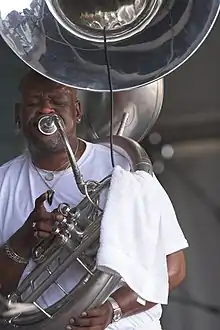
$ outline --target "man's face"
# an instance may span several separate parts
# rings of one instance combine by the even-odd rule
[[[69,139],[74,138],[76,133],[76,120],[81,116],[79,105],[76,101],[76,95],[75,90],[48,80],[45,78],[40,79],[31,80],[29,84],[25,84],[22,90],[22,104],[20,116],[21,126],[23,132],[28,142],[30,147],[34,148],[42,152],[57,152],[63,150],[64,146],[60,136],[58,132],[50,136],[43,135],[37,130],[37,125],[40,118],[49,112],[54,112],[62,118],[64,123],[64,127]]]

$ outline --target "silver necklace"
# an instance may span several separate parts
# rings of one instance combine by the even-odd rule
[[[48,194],[47,200],[50,206],[52,203],[55,192],[54,188],[55,186],[58,182],[64,175],[67,171],[69,168],[69,161],[67,161],[64,165],[67,165],[55,182],[54,182],[52,186],[50,186],[48,182],[45,181],[52,181],[54,178],[55,177],[54,172],[56,172],[60,170],[63,166],[63,165],[56,169],[56,170],[52,172],[48,172],[45,177],[42,176],[38,168],[34,165],[34,168],[44,183],[49,189],[47,193],[49,193]],[[79,147],[79,139],[77,139],[77,145],[74,153],[76,157]]]
[[[47,174],[44,177],[45,180],[47,181],[51,181],[53,180],[55,176],[55,172],[57,172],[63,167],[65,167],[64,168],[63,172],[64,171],[69,167],[69,162],[68,160],[65,164],[56,169],[52,172],[43,170],[40,171],[42,171]],[[68,166],[66,167],[63,166]]]
[[[54,173],[50,172],[48,172],[45,177],[44,177],[46,181],[52,181],[54,178]]]

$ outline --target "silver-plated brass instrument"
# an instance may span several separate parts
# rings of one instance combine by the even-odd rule
[[[79,89],[79,97],[85,104],[85,116],[79,130],[79,135],[96,143],[102,143],[109,147],[109,85],[104,48],[104,38],[106,40],[115,106],[113,116],[114,150],[126,154],[130,162],[132,171],[143,170],[152,174],[152,166],[146,153],[136,141],[140,141],[155,122],[162,106],[163,96],[163,78],[185,62],[199,47],[211,31],[220,9],[219,0],[107,0],[100,1],[77,0],[7,0],[0,3],[0,34],[12,51],[27,65],[50,79]],[[38,125],[39,131],[43,134],[61,134],[78,188],[84,197],[78,205],[68,205],[64,202],[59,205],[59,211],[64,217],[62,222],[54,226],[54,237],[40,241],[32,253],[37,266],[10,296],[7,300],[1,298],[0,306],[21,302],[33,307],[29,312],[4,313],[0,321],[0,330],[44,330],[65,329],[69,318],[76,316],[88,308],[103,303],[121,279],[96,269],[96,255],[99,245],[100,224],[103,211],[100,206],[100,195],[109,188],[111,176],[104,178],[101,182],[85,181],[81,174],[65,133],[61,118],[54,114],[40,118]],[[85,274],[77,285],[68,293],[59,284],[59,278],[74,261],[83,267]],[[49,287],[54,283],[63,293],[62,299],[46,309],[41,307],[36,301]],[[51,265],[54,260],[58,260],[57,268],[52,269]],[[59,257],[65,251],[67,257],[60,262]],[[39,283],[42,273],[47,275]],[[100,94],[89,94],[93,92]]]

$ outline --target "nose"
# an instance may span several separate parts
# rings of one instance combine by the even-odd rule
[[[42,107],[42,109],[40,109],[39,113],[42,114],[50,114],[55,113],[55,110],[49,107],[44,107],[46,106]]]

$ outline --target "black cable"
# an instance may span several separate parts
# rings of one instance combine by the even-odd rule
[[[108,52],[107,45],[106,34],[106,30],[105,26],[103,31],[104,37],[104,47],[106,63],[107,69],[109,86],[110,94],[110,144],[111,158],[112,166],[115,167],[113,149],[113,123],[114,105],[114,98],[112,84],[110,68]]]

